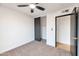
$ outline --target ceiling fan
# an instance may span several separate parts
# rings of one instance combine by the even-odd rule
[[[36,8],[42,11],[44,11],[46,9],[42,7],[37,5],[38,4],[40,3],[31,3],[27,5],[23,4],[25,5],[16,5],[19,7],[30,7],[31,9],[31,13],[34,13],[34,8]]]

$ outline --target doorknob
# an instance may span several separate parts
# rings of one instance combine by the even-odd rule
[[[75,40],[79,39],[77,37],[73,37],[74,41]]]

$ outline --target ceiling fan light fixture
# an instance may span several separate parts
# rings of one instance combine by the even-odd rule
[[[29,7],[33,9],[36,7],[34,4],[30,4]]]

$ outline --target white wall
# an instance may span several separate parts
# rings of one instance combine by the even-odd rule
[[[22,45],[34,40],[34,21],[32,17],[25,15],[27,14],[22,14],[22,13],[12,10],[9,9],[5,7],[0,6],[0,53],[4,52],[11,49],[15,48]]]
[[[47,39],[47,44],[51,46],[55,47],[55,18],[53,14],[48,14],[47,17],[47,22],[46,20],[47,24],[45,25],[47,25],[46,30],[47,28],[47,37],[46,35]],[[53,30],[52,31],[52,29],[53,29]]]
[[[46,16],[42,17],[41,18],[41,37],[42,39],[46,39]]]
[[[52,12],[47,14],[46,26],[47,24],[46,28],[47,34],[46,32],[47,41],[47,45],[49,45],[53,47],[55,47],[55,16],[57,16],[67,14],[71,13],[74,7],[70,7],[68,8],[62,9],[56,12],[52,13]],[[65,9],[69,9],[69,12],[66,13],[62,13],[63,9],[64,11]]]
[[[70,25],[71,27],[70,22],[71,21],[70,16],[63,16],[65,17],[61,17],[57,18],[57,42],[63,43],[69,45],[70,45]]]

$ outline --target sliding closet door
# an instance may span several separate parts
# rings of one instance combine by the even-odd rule
[[[64,16],[57,18],[57,42],[60,43],[70,45],[70,15],[66,16]],[[69,50],[69,49],[68,48],[68,50]]]

